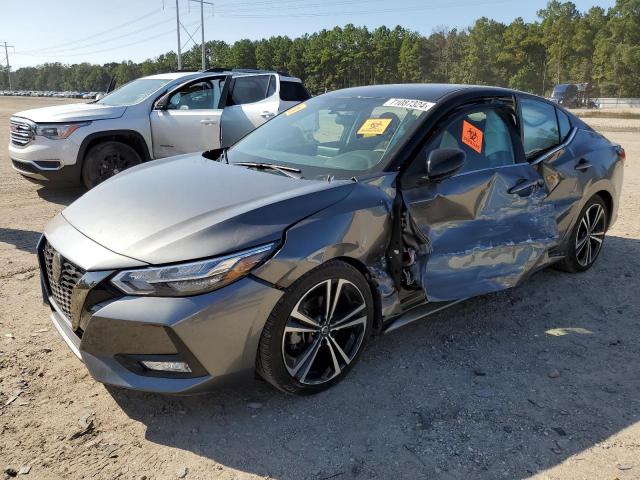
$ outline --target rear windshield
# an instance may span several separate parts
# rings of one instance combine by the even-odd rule
[[[112,106],[123,106],[137,104],[158,90],[171,81],[170,79],[148,78],[143,78],[132,81],[115,90],[95,103]]]

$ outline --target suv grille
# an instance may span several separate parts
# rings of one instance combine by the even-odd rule
[[[28,144],[33,138],[34,134],[34,130],[31,124],[26,121],[21,120],[14,117],[10,119],[10,140],[12,144],[20,146],[24,146]]]
[[[86,272],[60,256],[48,242],[45,242],[43,253],[44,264],[48,281],[50,292],[60,310],[61,309],[68,319],[72,319],[72,311],[71,302],[73,291],[83,275]]]

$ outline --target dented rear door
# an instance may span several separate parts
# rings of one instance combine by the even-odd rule
[[[487,106],[473,108],[447,122],[416,161],[423,164],[430,150],[436,148],[460,148],[468,155],[465,167],[458,174],[440,181],[425,181],[420,179],[422,168],[410,168],[403,180],[402,196],[405,203],[410,227],[424,245],[419,249],[411,267],[412,273],[430,301],[449,301],[492,292],[515,286],[521,279],[538,266],[546,262],[548,249],[556,243],[558,236],[553,207],[545,203],[547,190],[536,167],[526,162],[515,124],[515,116],[507,109]]]

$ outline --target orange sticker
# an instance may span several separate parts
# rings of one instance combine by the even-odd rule
[[[482,130],[481,130],[465,120],[463,122],[462,141],[471,148],[480,154],[482,151],[483,138],[483,134]]]

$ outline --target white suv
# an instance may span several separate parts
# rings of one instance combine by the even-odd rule
[[[39,108],[16,113],[10,120],[9,153],[14,169],[23,175],[37,181],[60,184],[82,184],[91,188],[124,169],[145,161],[175,155],[228,147],[272,117],[309,98],[309,94],[299,79],[277,72],[240,69],[229,70],[212,69],[202,72],[185,72],[154,75],[135,80],[94,102]]]

